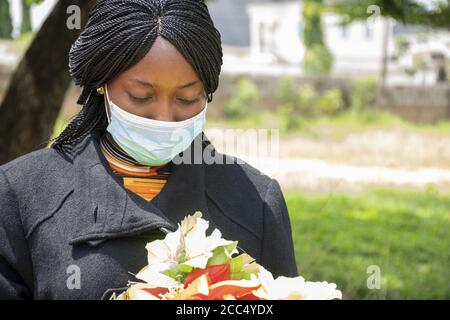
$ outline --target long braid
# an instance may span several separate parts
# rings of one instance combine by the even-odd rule
[[[104,106],[103,96],[97,93],[96,89],[139,62],[150,50],[159,35],[174,45],[191,64],[204,84],[209,103],[213,98],[213,94],[218,88],[223,56],[220,33],[215,27],[204,0],[99,0],[89,14],[88,21],[84,30],[72,46],[69,55],[69,72],[75,83],[83,88],[77,103],[83,106],[81,110],[55,140],[51,146],[56,149],[68,153],[94,129],[106,130],[108,124]]]

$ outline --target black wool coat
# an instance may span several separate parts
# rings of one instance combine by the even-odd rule
[[[0,166],[0,299],[95,299],[108,298],[111,289],[126,287],[128,282],[137,280],[132,276],[148,263],[145,243],[157,239],[162,239],[168,231],[174,231],[183,217],[196,211],[202,211],[204,219],[210,222],[209,234],[215,228],[219,229],[225,239],[239,241],[239,248],[249,254],[276,276],[297,276],[291,228],[287,207],[278,182],[245,163],[226,164],[236,159],[216,152],[212,144],[206,143],[217,159],[221,158],[225,164],[176,164],[162,191],[150,202],[124,188],[120,178],[113,173],[98,146],[99,131],[93,131],[78,145],[74,154],[69,156],[50,148],[35,151]]]

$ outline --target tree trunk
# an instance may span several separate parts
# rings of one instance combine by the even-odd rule
[[[78,5],[81,10],[81,16],[82,26],[86,23],[88,10],[95,4],[95,0],[60,0],[55,6],[53,10],[44,23],[25,54],[14,73],[0,109],[0,165],[27,153],[46,146],[46,142],[51,136],[56,119],[58,115],[66,93],[71,81],[68,71],[68,54],[72,44],[82,30],[69,30],[65,22],[69,16],[66,11],[70,5]]]
[[[30,15],[30,10],[31,8],[29,4],[28,6],[27,0],[23,0],[21,1],[22,5],[22,17],[21,28],[20,33],[23,34],[28,32],[32,30]]]
[[[0,38],[11,39],[12,37],[12,21],[9,8],[9,4],[8,0],[0,0]]]
[[[381,87],[385,87],[386,85],[388,72],[389,56],[389,44],[391,28],[390,25],[390,18],[386,17],[383,23],[383,33],[382,54],[381,76],[380,74],[381,81]]]

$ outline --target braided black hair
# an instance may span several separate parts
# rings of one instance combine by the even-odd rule
[[[223,57],[220,33],[215,27],[204,0],[99,0],[89,14],[88,21],[84,30],[72,46],[69,55],[69,66],[70,74],[76,84],[83,88],[77,103],[84,106],[68,125],[50,146],[62,152],[71,152],[74,146],[82,140],[93,130],[106,130],[108,123],[105,111],[103,96],[97,93],[96,89],[137,63],[148,53],[158,36],[163,37],[174,45],[191,64],[203,82],[209,103],[213,98],[213,93],[217,90]]]

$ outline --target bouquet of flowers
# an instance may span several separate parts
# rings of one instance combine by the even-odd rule
[[[119,295],[113,295],[110,299],[117,300],[265,300],[342,299],[342,294],[333,283],[321,282],[308,282],[302,277],[289,278],[281,276],[275,279],[272,274],[246,253],[238,255],[237,242],[223,239],[219,230],[215,229],[210,236],[205,235],[210,223],[203,219],[200,211],[183,219],[175,232],[168,233],[164,239],[151,242],[145,246],[148,253],[148,264],[135,277],[144,282],[129,282],[127,290]]]

